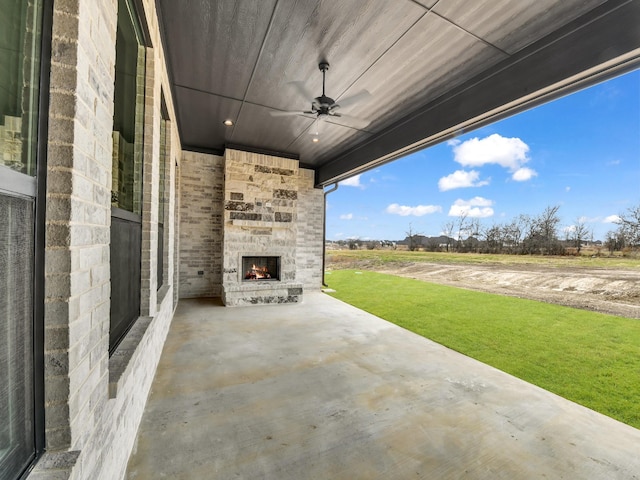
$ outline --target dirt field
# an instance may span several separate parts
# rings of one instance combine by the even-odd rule
[[[395,262],[374,266],[365,261],[355,261],[350,264],[341,261],[338,268],[357,268],[371,270],[457,287],[542,301],[632,318],[640,319],[640,270],[601,269],[597,268],[554,268],[532,265],[477,265],[412,262]],[[327,268],[333,267],[329,260]]]

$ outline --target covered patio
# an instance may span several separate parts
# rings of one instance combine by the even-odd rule
[[[321,294],[326,195],[340,181],[500,119],[637,68],[640,64],[640,0],[540,0],[535,2],[442,0],[44,0],[0,2],[5,7],[0,18],[0,215],[0,277],[0,480],[110,480],[128,478],[456,478],[466,474],[476,478],[560,477],[637,478],[639,431],[584,409]]]
[[[127,471],[127,479],[170,478],[270,478],[284,479],[461,478],[488,479],[573,478],[635,479],[640,471],[640,431],[557,396],[318,292],[305,295],[303,303],[276,306],[225,308],[215,299],[181,300],[167,338]]]

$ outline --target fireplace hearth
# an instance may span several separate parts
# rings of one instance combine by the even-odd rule
[[[280,257],[276,256],[242,256],[242,264],[243,280],[244,282],[267,281],[276,281],[280,280]]]

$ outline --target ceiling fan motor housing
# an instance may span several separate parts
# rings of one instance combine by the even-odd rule
[[[325,94],[314,99],[313,106],[314,110],[322,114],[328,114],[332,106],[334,106],[335,102],[332,98],[326,96]]]

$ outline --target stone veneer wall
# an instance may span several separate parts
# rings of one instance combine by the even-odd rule
[[[159,150],[160,91],[164,91],[170,118],[174,115],[153,0],[141,0],[153,47],[147,49],[145,136],[145,166],[143,214],[143,256],[141,308],[148,316],[139,318],[113,355],[109,356],[110,297],[110,224],[113,138],[112,133],[117,2],[113,0],[54,0],[50,86],[50,106],[47,160],[45,283],[45,416],[46,452],[29,475],[29,480],[74,479],[119,479],[123,477],[151,384],[173,313],[173,286],[170,282],[157,292],[156,277],[157,194]],[[175,182],[175,164],[179,160],[180,144],[177,131],[173,129],[169,182]],[[168,245],[174,242],[175,198],[169,201]],[[173,248],[168,248],[164,255],[169,269],[167,279],[173,278]]]
[[[223,249],[223,302],[228,306],[274,303],[291,303],[300,301],[305,285],[301,279],[307,280],[309,287],[313,287],[313,276],[308,272],[319,263],[306,262],[314,248],[300,250],[299,241],[304,241],[306,234],[313,234],[313,229],[308,228],[307,221],[320,221],[320,232],[322,228],[322,215],[314,217],[313,204],[319,197],[308,194],[313,185],[313,172],[301,170],[298,161],[272,156],[228,149],[225,153],[225,171]],[[241,256],[280,256],[280,281],[258,282],[242,282]],[[305,221],[305,226],[299,233],[299,217],[306,217],[305,207],[309,207],[313,218]],[[299,259],[303,261],[306,272],[301,276],[298,264]]]
[[[305,291],[319,291],[322,286],[322,281],[324,230],[324,189],[315,188],[315,171],[306,169],[300,169],[298,193],[297,240],[296,260],[297,280],[303,284]]]
[[[182,155],[180,186],[180,275],[179,293],[180,298],[207,297],[220,297],[222,292],[222,245],[224,169],[224,157],[184,151]]]

